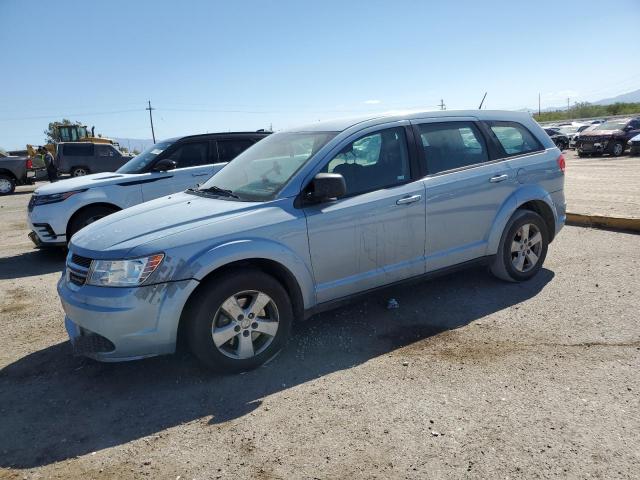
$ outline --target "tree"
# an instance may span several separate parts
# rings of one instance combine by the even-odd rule
[[[45,143],[51,143],[55,142],[59,140],[56,127],[62,125],[75,125],[82,126],[83,124],[77,121],[73,122],[68,119],[63,119],[60,121],[50,122],[47,129],[43,132],[45,135]]]

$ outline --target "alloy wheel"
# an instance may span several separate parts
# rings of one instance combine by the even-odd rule
[[[228,357],[235,359],[247,359],[260,354],[272,343],[277,333],[279,325],[279,315],[275,302],[263,292],[252,290],[239,292],[231,296],[224,301],[214,316],[211,332],[214,344],[219,351]]]
[[[72,176],[76,177],[83,176],[87,175],[87,171],[85,169],[81,168],[77,168],[75,169],[74,170]]]
[[[613,154],[616,156],[618,156],[622,154],[623,149],[623,145],[620,143],[616,143],[613,147]]]
[[[524,273],[528,272],[536,266],[538,262],[542,248],[542,236],[537,226],[530,223],[521,226],[516,232],[511,244],[511,259],[513,267],[519,272]]]
[[[12,191],[12,185],[11,181],[5,178],[0,178],[0,193],[2,194],[6,194]]]

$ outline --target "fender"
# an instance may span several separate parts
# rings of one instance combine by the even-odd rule
[[[257,238],[248,238],[244,239],[238,239],[217,245],[207,250],[199,252],[178,267],[173,278],[193,278],[200,281],[213,271],[231,263],[245,260],[258,259],[269,260],[277,263],[288,270],[294,277],[301,291],[305,310],[315,306],[316,301],[313,275],[304,260],[293,250],[273,240]]]
[[[487,245],[487,255],[493,255],[497,253],[502,234],[508,221],[519,206],[530,201],[539,200],[545,202],[550,208],[554,216],[556,226],[558,222],[558,214],[549,193],[537,185],[531,184],[523,185],[509,196],[502,205],[494,219],[488,238]]]

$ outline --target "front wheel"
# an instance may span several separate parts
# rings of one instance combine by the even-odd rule
[[[617,157],[622,155],[624,151],[624,145],[623,143],[618,141],[619,142],[615,142],[613,146],[611,151],[613,156]]]
[[[276,279],[258,270],[244,269],[226,274],[200,286],[186,313],[188,342],[192,351],[204,365],[212,369],[227,373],[244,371],[258,367],[270,359],[282,349],[289,335],[293,319],[292,306],[287,292]]]
[[[94,206],[88,207],[78,212],[72,219],[69,224],[67,234],[67,244],[73,235],[86,226],[102,218],[118,211],[118,209],[102,205]]]
[[[541,268],[546,257],[549,239],[547,227],[543,219],[537,213],[527,210],[518,210],[512,216],[504,230],[496,257],[490,268],[492,273],[497,277],[505,281],[520,282],[532,278]]]

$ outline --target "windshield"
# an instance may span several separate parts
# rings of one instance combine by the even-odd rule
[[[610,122],[606,122],[599,125],[594,129],[596,130],[621,130],[625,127],[626,123],[627,122],[612,121]]]
[[[154,161],[156,157],[174,143],[176,141],[167,141],[165,142],[160,142],[148,148],[133,158],[116,171],[118,173],[125,173],[130,174],[141,173]]]
[[[301,132],[297,133],[279,133],[271,135],[248,149],[237,157],[200,187],[198,191],[204,192],[208,190],[214,194],[224,190],[231,192],[241,200],[264,201],[272,199],[300,168],[321,148],[338,133],[336,132]]]

